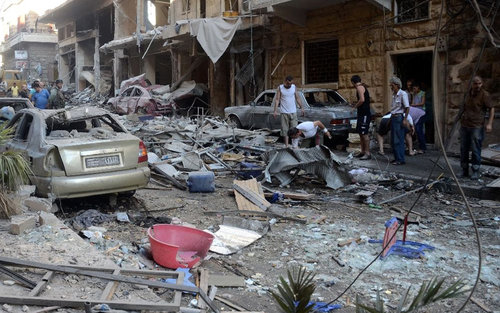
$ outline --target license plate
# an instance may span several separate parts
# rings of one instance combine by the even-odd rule
[[[357,124],[357,120],[355,119],[351,119],[350,122],[351,127],[355,128]]]
[[[120,156],[118,155],[108,155],[110,156],[94,157],[90,157],[85,159],[85,164],[86,168],[91,168],[104,167],[120,165]]]

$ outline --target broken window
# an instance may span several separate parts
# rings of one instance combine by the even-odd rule
[[[66,119],[60,116],[55,116],[49,117],[46,121],[46,134],[50,137],[73,137],[86,133],[92,135],[100,131],[109,133],[118,132],[125,132],[122,127],[107,115],[103,115],[101,116],[96,116],[80,119]]]
[[[429,18],[429,0],[396,0],[397,14],[397,22],[402,23],[421,20]]]
[[[182,10],[183,12],[187,12],[190,11],[191,0],[182,0]]]
[[[338,52],[339,49],[338,44],[338,40],[334,39],[335,40],[317,41],[308,41],[304,42],[304,52],[305,74],[305,84],[338,82],[338,59],[339,61]]]
[[[342,98],[337,92],[333,91],[313,91],[311,92],[304,92],[304,97],[309,105],[309,106],[314,107],[318,107],[337,106],[345,103],[345,99]]]
[[[275,95],[275,92],[269,92],[271,93],[266,93],[264,94],[256,100],[256,105],[259,106],[271,106],[272,104],[273,99]]]

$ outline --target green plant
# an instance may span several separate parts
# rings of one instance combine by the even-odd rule
[[[29,164],[18,151],[5,151],[0,153],[0,218],[9,218],[15,211],[13,207],[14,203],[7,198],[7,192],[16,191],[20,185],[28,182],[28,175],[30,172]],[[4,128],[0,124],[0,145],[4,144],[6,141],[10,139],[13,131],[12,128]]]
[[[315,276],[315,275],[307,271],[302,267],[292,269],[292,271],[287,270],[288,282],[280,275],[280,284],[278,284],[278,292],[271,291],[274,298],[278,303],[283,312],[288,313],[304,313],[311,312],[315,304],[309,304],[311,297],[316,287],[313,281]]]
[[[430,281],[423,282],[417,294],[406,309],[402,308],[409,303],[408,296],[411,287],[408,288],[399,303],[398,307],[395,312],[398,313],[404,313],[415,312],[422,307],[435,302],[460,296],[460,295],[469,291],[469,289],[464,288],[465,284],[462,279],[457,281],[440,293],[439,292],[444,282],[445,278],[434,278]],[[371,307],[361,304],[357,295],[356,297],[356,313],[384,313],[383,305],[383,301],[377,292],[377,296],[374,307]]]

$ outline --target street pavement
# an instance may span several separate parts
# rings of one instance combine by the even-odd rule
[[[390,149],[386,149],[385,155],[379,155],[376,151],[372,151],[372,159],[368,160],[361,160],[355,157],[350,156],[354,152],[346,151],[333,151],[343,162],[352,158],[351,168],[367,168],[374,172],[379,173],[383,172],[395,174],[400,178],[412,180],[421,183],[425,183],[430,176],[429,183],[441,177],[446,190],[453,192],[458,192],[457,184],[453,181],[451,172],[441,150],[433,149],[429,149],[423,154],[417,154],[413,156],[405,155],[405,165],[392,165],[391,162],[394,158]],[[500,201],[497,190],[486,185],[495,180],[487,173],[494,173],[498,175],[500,169],[494,166],[482,165],[481,167],[482,177],[478,180],[472,180],[468,178],[458,178],[458,181],[467,196]],[[448,156],[448,161],[457,176],[461,173],[460,160],[458,156]]]

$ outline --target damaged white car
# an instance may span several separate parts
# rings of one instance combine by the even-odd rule
[[[114,193],[121,193],[129,196],[137,189],[144,187],[148,184],[150,177],[150,172],[147,161],[147,152],[144,143],[137,137],[131,134],[108,112],[102,109],[90,107],[81,107],[70,110],[50,110],[24,109],[16,113],[15,117],[5,126],[14,128],[13,137],[0,148],[1,151],[10,150],[19,150],[30,163],[32,172],[30,178],[32,184],[36,186],[36,194],[43,197],[62,198],[72,198]]]

